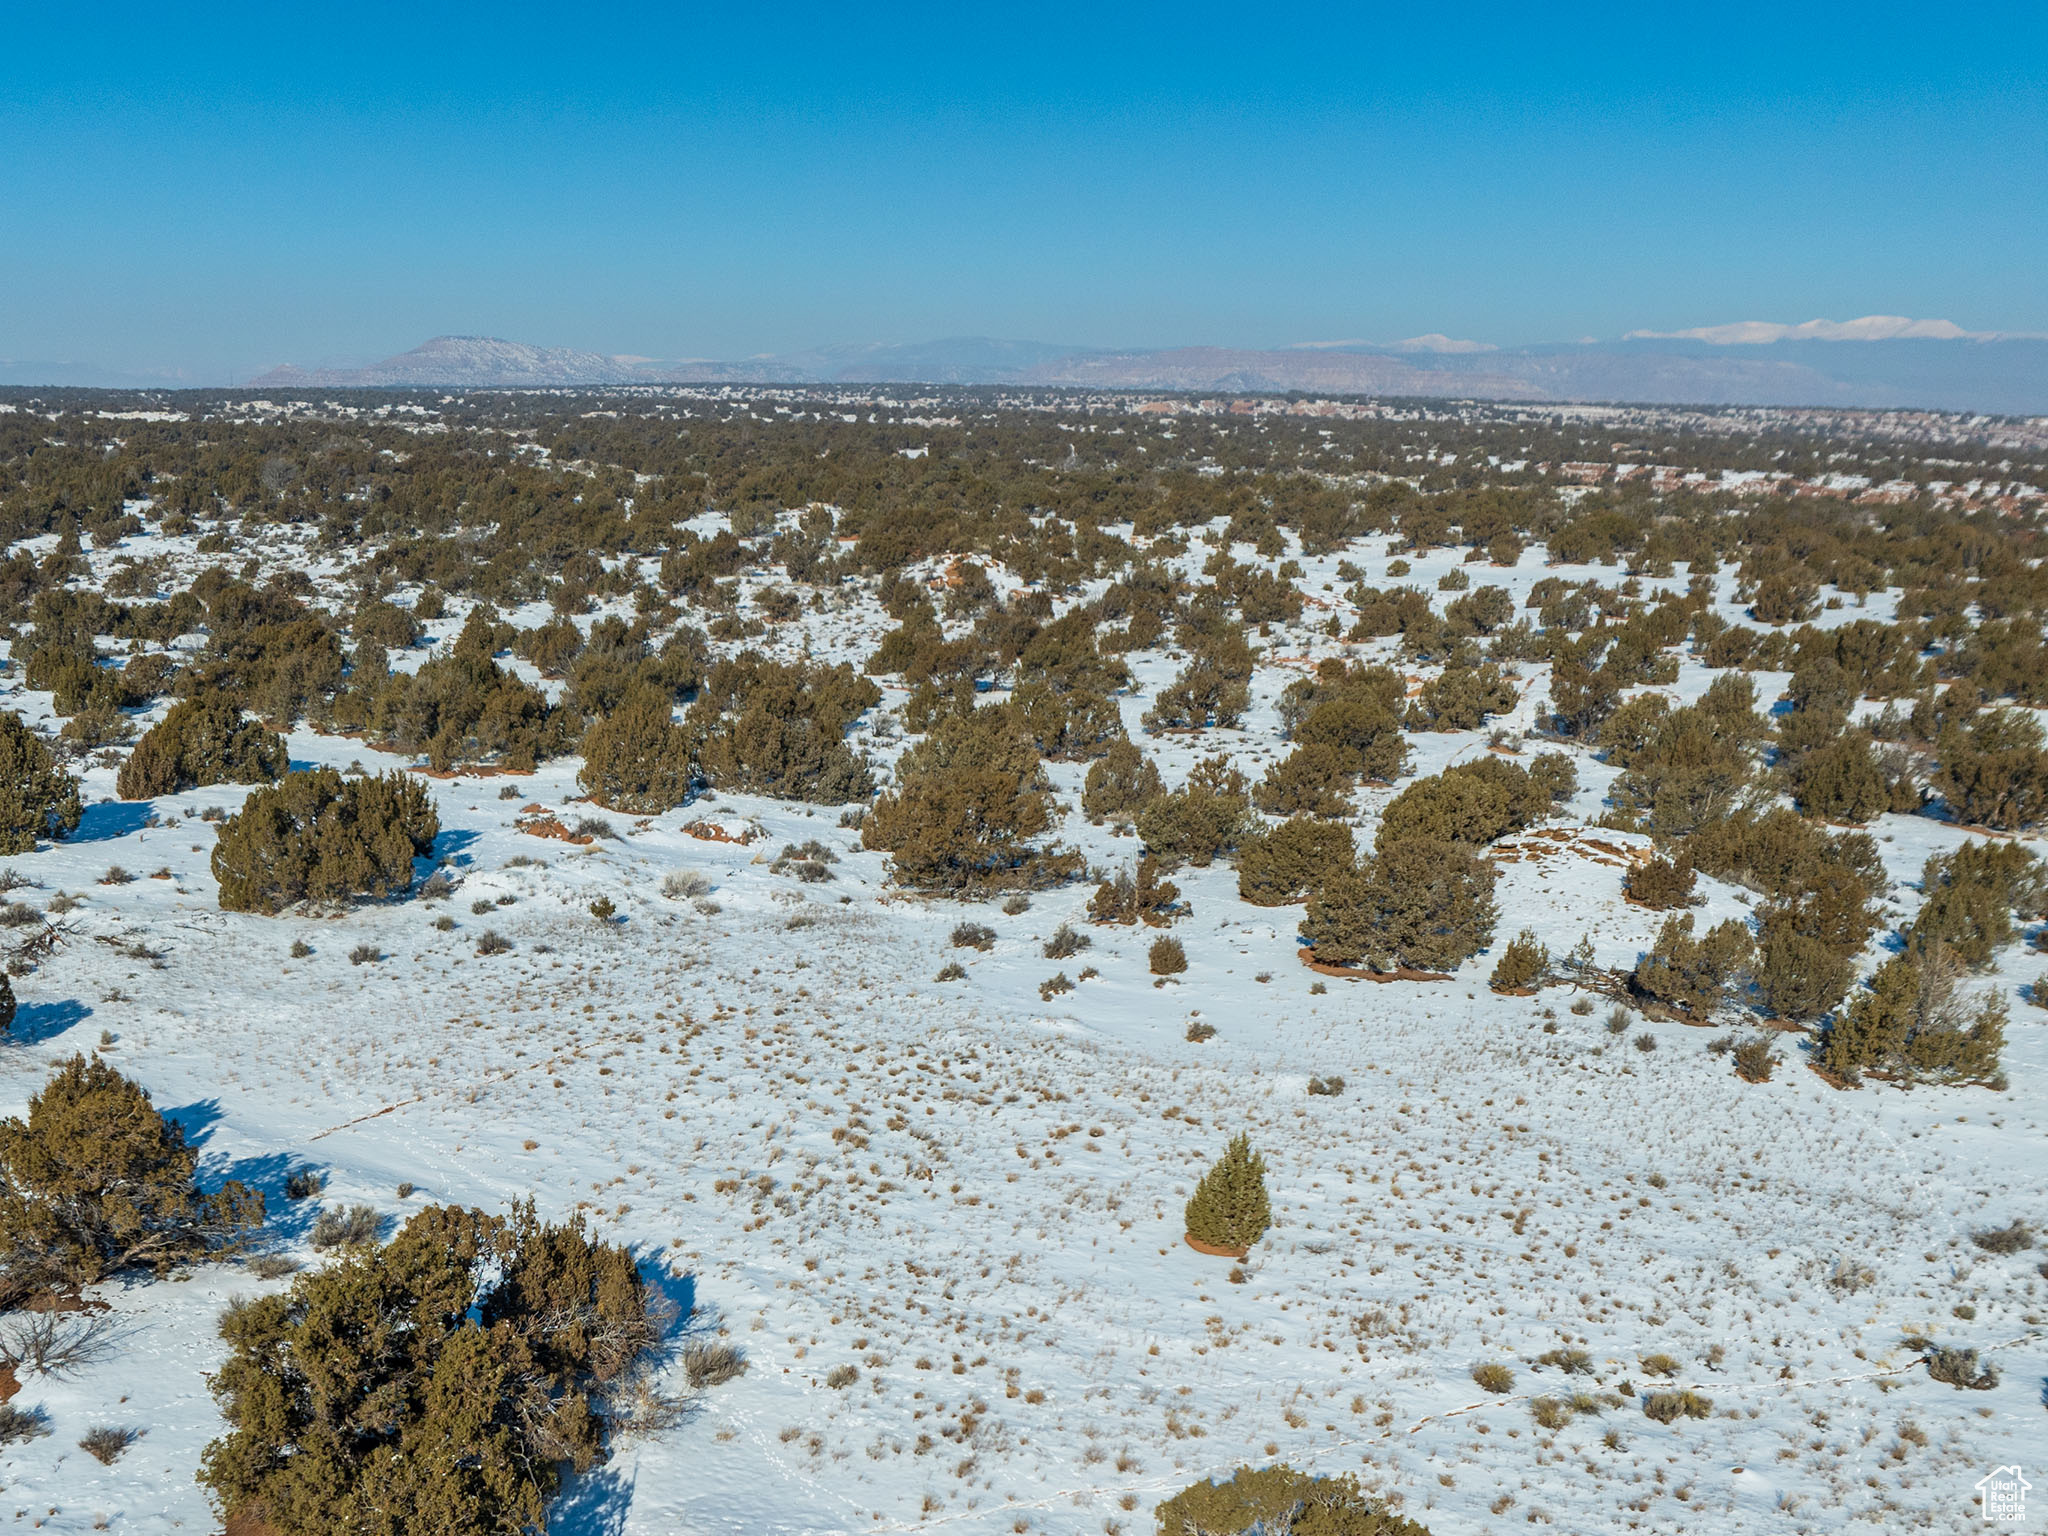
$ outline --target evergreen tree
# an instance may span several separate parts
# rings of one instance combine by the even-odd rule
[[[149,799],[193,787],[221,783],[255,784],[274,781],[286,772],[290,763],[282,736],[247,718],[235,700],[214,691],[174,704],[162,721],[144,734],[118,772],[117,793],[125,800]]]
[[[687,735],[673,722],[668,693],[643,683],[631,688],[614,713],[593,723],[584,736],[578,783],[591,798],[607,808],[635,815],[658,815],[688,801],[694,780]]]
[[[1240,1133],[1231,1139],[1223,1155],[1203,1176],[1185,1208],[1186,1231],[1209,1246],[1233,1250],[1248,1249],[1262,1237],[1272,1222],[1264,1179],[1266,1168],[1262,1157],[1252,1151],[1247,1134]]]
[[[1408,967],[1431,971],[1451,971],[1489,944],[1498,910],[1494,901],[1495,866],[1458,844],[1411,837],[1386,844],[1357,867],[1334,872],[1310,897],[1302,929],[1319,961],[1337,964],[1364,962],[1379,972]]]
[[[146,1091],[95,1056],[89,1061],[80,1054],[61,1067],[30,1102],[28,1118],[0,1121],[0,1311],[39,1289],[77,1290],[126,1268],[161,1270],[198,1258],[212,1246],[262,1222],[263,1196],[232,1181],[210,1196],[201,1193],[194,1178],[198,1153],[186,1143],[181,1128],[155,1111]]]
[[[1111,743],[1103,755],[1090,766],[1084,782],[1082,810],[1093,821],[1128,819],[1165,792],[1157,769],[1137,745],[1126,738]]]
[[[1241,843],[1236,860],[1239,899],[1261,906],[1276,906],[1305,900],[1309,892],[1321,886],[1331,874],[1353,866],[1356,856],[1352,830],[1347,824],[1298,815],[1276,827],[1259,832]]]
[[[1054,801],[1035,747],[1012,710],[997,705],[946,719],[900,759],[896,791],[882,796],[861,824],[863,847],[891,852],[896,878],[919,888],[953,890],[1035,886],[1066,878],[1081,866],[1080,856],[1047,850],[1037,841],[1052,829]]]
[[[429,854],[439,831],[438,817],[426,789],[402,773],[346,779],[332,768],[288,773],[279,784],[252,791],[241,812],[223,822],[211,860],[223,910],[275,913],[303,900],[384,899],[411,886],[414,859]]]
[[[39,838],[60,839],[76,829],[82,817],[78,780],[58,767],[47,745],[23,722],[18,712],[0,712],[0,854],[31,853]]]
[[[1489,980],[1490,987],[1497,991],[1522,991],[1539,986],[1550,970],[1550,954],[1530,930],[1524,929],[1505,946]]]
[[[547,1506],[566,1472],[586,1470],[604,1457],[604,1402],[629,1384],[658,1335],[631,1252],[592,1240],[580,1225],[544,1226],[528,1204],[506,1219],[445,1206],[421,1211],[386,1247],[357,1246],[323,1269],[298,1275],[288,1293],[233,1304],[220,1320],[230,1356],[209,1382],[230,1430],[205,1448],[200,1476],[220,1505],[230,1530],[241,1524],[317,1536],[491,1536],[546,1530]]]

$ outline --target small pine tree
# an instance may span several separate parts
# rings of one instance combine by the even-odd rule
[[[17,1013],[17,1001],[9,980],[4,971],[0,971],[0,1035],[4,1035],[11,1027]]]
[[[1231,1139],[1222,1157],[1205,1173],[1184,1209],[1187,1234],[1210,1246],[1231,1250],[1246,1250],[1261,1238],[1272,1222],[1264,1179],[1265,1165],[1262,1156],[1252,1151],[1247,1134],[1240,1133]]]
[[[1160,937],[1151,945],[1148,953],[1149,967],[1152,974],[1160,976],[1178,975],[1187,971],[1187,960],[1184,947],[1180,940],[1170,937]]]
[[[1701,937],[1694,937],[1694,917],[1689,913],[1667,919],[1652,950],[1640,960],[1632,979],[1638,993],[1702,1017],[1723,1003],[1737,984],[1754,951],[1748,928],[1733,918],[1716,926]]]
[[[1549,971],[1551,963],[1549,953],[1530,930],[1524,929],[1505,946],[1490,978],[1489,985],[1494,991],[1507,992],[1524,991],[1538,986]]]
[[[23,722],[18,712],[0,712],[0,854],[32,853],[39,838],[59,839],[76,829],[82,817],[78,780],[58,767],[47,745]]]

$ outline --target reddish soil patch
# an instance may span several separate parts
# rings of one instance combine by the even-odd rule
[[[1497,995],[1523,997],[1533,997],[1539,995],[1540,989],[1536,988],[1510,988],[1490,986],[1489,990]]]
[[[9,1365],[0,1365],[0,1404],[4,1404],[19,1392],[20,1386],[13,1367]]]
[[[259,1515],[249,1510],[238,1510],[225,1519],[222,1536],[277,1536],[276,1531]]]
[[[750,827],[735,833],[707,820],[697,820],[682,825],[681,831],[695,839],[747,846],[759,839],[762,833]]]
[[[1316,960],[1312,948],[1302,948],[1297,953],[1303,963],[1318,974],[1353,980],[1368,980],[1380,983],[1399,981],[1448,981],[1453,979],[1449,973],[1432,973],[1403,966],[1389,972],[1327,963]]]
[[[1188,1246],[1198,1252],[1206,1255],[1241,1260],[1248,1256],[1248,1249],[1235,1249],[1211,1245],[1197,1239],[1190,1234],[1184,1234],[1184,1240]]]
[[[573,833],[554,816],[544,815],[522,820],[517,825],[517,830],[533,836],[558,840],[580,846],[588,845],[596,841],[593,835]]]

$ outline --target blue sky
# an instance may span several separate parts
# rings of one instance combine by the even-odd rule
[[[1097,345],[1269,344],[1438,332],[1510,343],[1721,323],[1886,313],[1946,317],[1974,330],[2048,331],[2048,11],[2041,6],[1825,7],[1426,6],[650,7],[17,7],[0,58],[0,355],[237,378],[279,361],[366,361],[447,331],[659,356],[729,357],[833,342],[992,335]]]

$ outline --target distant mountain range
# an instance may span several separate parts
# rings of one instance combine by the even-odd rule
[[[908,345],[852,345],[735,360],[666,360],[534,346],[490,338],[446,336],[358,370],[278,368],[250,381],[258,389],[397,387],[502,388],[670,383],[842,384],[905,383],[1055,386],[1199,392],[1299,392],[1538,401],[1604,400],[1678,404],[1932,408],[2005,414],[2048,414],[2048,338],[1965,333],[1947,322],[1870,316],[1858,321],[1780,325],[1756,322],[1671,334],[1634,333],[1622,340],[1500,348],[1433,335],[1395,343],[1343,342],[1260,350],[1201,347],[1118,351],[976,337]]]
[[[1026,341],[959,338],[912,344],[847,345],[732,360],[654,358],[535,346],[493,338],[446,336],[360,369],[279,367],[247,382],[256,389],[585,387],[652,383],[1008,385],[1211,392],[1283,392],[1529,401],[1622,401],[1671,404],[1927,408],[2015,415],[2048,415],[2048,337],[1966,332],[1947,321],[1871,316],[1849,321],[1746,322],[1671,333],[1633,332],[1621,339],[1502,348],[1433,334],[1395,342],[1337,341],[1267,349],[1203,347],[1116,350]],[[0,362],[0,385],[177,388],[195,381],[170,374],[121,374],[83,364]]]

